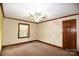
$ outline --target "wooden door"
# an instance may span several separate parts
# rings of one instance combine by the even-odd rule
[[[76,49],[76,20],[74,18],[73,20],[69,20],[63,21],[63,48],[65,49],[69,48],[67,49]]]

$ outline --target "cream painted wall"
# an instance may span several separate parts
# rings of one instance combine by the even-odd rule
[[[77,49],[79,52],[79,15],[75,15],[77,16],[73,16],[59,19],[46,22],[38,24],[38,39],[41,41],[43,41],[57,46],[62,47],[63,43],[62,45],[63,41],[61,40],[63,40],[62,35],[62,21],[67,20],[74,19],[78,20],[76,21],[77,23]]]
[[[1,5],[0,8],[0,50],[1,52],[1,47],[2,43],[1,45],[2,41],[1,43],[2,39],[2,22],[3,18],[1,9]]]
[[[36,25],[37,26],[36,24],[26,22],[18,21],[10,19],[4,18],[3,23],[3,46],[6,45],[14,44],[24,42],[35,40],[37,39],[36,33],[37,33]],[[18,39],[18,23],[23,23],[30,24],[30,37],[28,38],[24,38]]]

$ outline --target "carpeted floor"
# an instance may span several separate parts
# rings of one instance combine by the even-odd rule
[[[28,43],[16,45],[4,47],[2,49],[1,55],[4,56],[69,56],[70,55],[69,52],[66,51],[62,49],[56,47],[50,46],[50,45],[39,42],[35,41],[35,42]]]

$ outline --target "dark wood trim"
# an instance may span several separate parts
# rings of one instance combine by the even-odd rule
[[[37,24],[37,22],[34,22],[25,20],[19,19],[8,17],[3,17],[5,18],[14,20],[19,21],[27,22]]]
[[[79,51],[77,51],[78,57],[79,55]]]
[[[63,18],[72,16],[79,15],[79,13],[75,13],[75,14],[68,15],[59,17],[52,19],[40,22],[38,23],[42,23],[54,20]]]
[[[64,48],[51,44],[49,44],[49,43],[38,40],[34,40],[32,41],[24,42],[13,44],[2,46],[3,47],[11,46],[20,44],[24,44],[28,43],[35,42],[35,41],[47,44],[55,47],[63,49]]]
[[[39,40],[36,41],[47,44],[51,46],[52,46],[63,49],[63,48],[52,44]]]
[[[23,44],[29,43],[37,41],[38,40],[34,40],[30,41],[24,42],[19,43],[11,44],[3,46],[2,45],[2,49],[3,47],[12,46],[16,45]]]
[[[3,16],[4,17],[5,17],[3,7],[2,3],[0,3],[1,8]]]
[[[51,44],[38,40],[34,40],[32,41],[24,42],[13,44],[2,46],[2,48],[5,47],[17,45],[21,44],[25,44],[37,41],[38,42],[39,42],[50,45],[51,46],[59,48],[64,50],[66,50],[61,47]],[[79,55],[79,51],[77,51],[78,56]]]
[[[37,22],[34,22],[25,20],[14,18],[10,17],[6,17],[4,13],[3,4],[1,2],[0,4],[2,11],[2,13],[4,18],[16,20],[26,22],[37,24]]]
[[[63,18],[72,16],[77,15],[79,15],[79,13],[76,13],[69,15],[59,17],[48,20],[37,23],[37,22],[28,21],[20,19],[13,18],[11,17],[7,17],[5,16],[3,6],[1,2],[0,6],[1,4],[2,14],[3,12],[3,17],[6,18],[15,20],[22,21],[26,22],[33,23],[37,24],[46,22],[54,20]]]
[[[75,18],[76,24],[75,23],[76,26],[76,51],[77,49],[77,20]]]
[[[29,38],[30,36],[30,24],[23,23],[19,23],[18,24],[18,36],[19,40],[21,38]],[[23,25],[27,25],[28,27],[28,36],[26,37],[19,37],[20,27],[21,24]]]
[[[3,3],[0,3],[0,7],[1,5]]]
[[[75,14],[68,15],[59,17],[52,19],[44,21],[39,22],[35,22],[24,20],[15,18],[9,17],[5,17],[4,15],[4,18],[12,19],[15,20],[27,22],[31,23],[38,24],[51,21],[54,20],[60,19],[63,18],[72,16],[79,15],[79,13],[75,13]]]
[[[47,44],[51,46],[55,47],[65,50],[67,50],[62,47],[57,46],[46,42],[39,40],[34,40],[36,41]],[[79,55],[79,51],[76,51],[78,55]]]

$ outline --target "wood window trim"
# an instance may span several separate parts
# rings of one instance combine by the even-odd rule
[[[19,40],[21,38],[29,38],[30,36],[30,24],[23,23],[18,23],[18,36]],[[24,25],[28,25],[28,36],[24,37],[19,37],[20,33],[20,26],[21,24]]]

